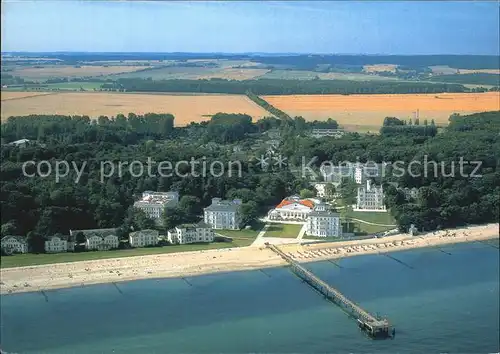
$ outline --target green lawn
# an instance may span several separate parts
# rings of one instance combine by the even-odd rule
[[[229,237],[233,238],[232,246],[243,247],[251,245],[256,238],[262,227],[260,226],[256,226],[252,229],[246,230],[248,229],[238,230],[216,230],[216,233]]]
[[[193,251],[214,249],[227,248],[239,246],[234,242],[232,243],[218,242],[207,244],[197,244],[177,245],[160,247],[142,248],[105,251],[97,251],[76,253],[40,254],[21,254],[9,256],[2,256],[0,259],[0,264],[2,268],[16,267],[67,262],[71,262],[102,259],[127,257],[169,253]]]
[[[373,234],[390,230],[396,228],[394,227],[388,227],[372,225],[365,224],[363,223],[355,222],[355,234],[365,235],[368,234]]]
[[[265,237],[270,237],[291,238],[296,238],[298,235],[302,227],[302,225],[296,224],[270,224],[270,226],[266,232],[264,236]]]
[[[365,212],[355,211],[351,211],[347,213],[344,216],[379,224],[390,225],[395,225],[396,223],[394,219],[389,212]]]

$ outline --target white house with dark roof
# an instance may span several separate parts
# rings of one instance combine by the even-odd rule
[[[17,253],[27,253],[28,251],[28,243],[26,237],[20,236],[15,236],[10,235],[3,237],[0,241],[0,247],[4,252],[8,254]]]
[[[186,224],[180,225],[171,230],[169,230],[167,234],[168,240],[171,244],[183,244],[204,242],[206,243],[213,242],[214,238],[214,232],[211,226],[204,222],[200,222],[196,224]]]
[[[47,253],[54,253],[67,252],[69,247],[68,246],[68,242],[67,237],[66,237],[62,235],[55,235],[47,238],[44,244],[46,254]]]
[[[331,211],[325,203],[319,203],[315,205],[314,209],[308,216],[306,224],[306,235],[310,236],[321,237],[342,237],[342,227],[339,214]]]
[[[204,209],[204,222],[209,225],[214,229],[227,229],[238,230],[241,226],[241,214],[240,210],[242,201],[238,199],[234,199],[233,201],[227,200],[223,200],[220,198],[212,198],[212,204]]]
[[[148,229],[137,231],[129,234],[129,243],[131,247],[143,247],[156,245],[158,244],[159,232],[156,230]]]
[[[118,248],[119,244],[119,239],[117,235],[118,229],[114,228],[110,228],[106,229],[100,229],[78,230],[70,230],[70,237],[76,237],[80,233],[84,234],[85,240],[85,248],[88,250],[108,250]]]

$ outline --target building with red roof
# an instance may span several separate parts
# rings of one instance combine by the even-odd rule
[[[315,204],[312,200],[308,199],[302,199],[298,196],[292,196],[284,199],[273,209],[269,211],[268,216],[269,220],[292,221],[306,221],[309,214],[313,211]]]

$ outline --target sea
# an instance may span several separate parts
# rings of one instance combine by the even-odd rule
[[[499,258],[498,241],[490,244],[474,243],[390,253],[391,257],[380,255],[358,256],[337,260],[335,264],[328,261],[308,263],[307,268],[372,313],[387,317],[396,329],[395,339],[371,340],[360,331],[355,321],[335,305],[325,299],[284,267],[250,271],[221,273],[184,278],[144,280],[47,291],[1,296],[1,349],[8,353],[234,353],[499,353]]]

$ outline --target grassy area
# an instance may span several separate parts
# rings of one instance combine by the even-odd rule
[[[347,212],[344,217],[349,217],[373,223],[388,225],[395,225],[396,223],[394,219],[389,212],[368,212],[352,211]]]
[[[2,256],[0,264],[2,268],[16,267],[58,263],[115,258],[138,256],[182,252],[205,250],[213,249],[228,248],[238,246],[235,242],[231,243],[218,242],[207,244],[197,244],[177,245],[160,247],[142,248],[105,251],[97,251],[76,253],[40,254],[21,254],[9,256]]]
[[[355,234],[363,235],[372,234],[378,233],[390,230],[396,228],[394,227],[389,227],[373,225],[366,224],[358,222],[354,222],[355,226]]]
[[[251,245],[256,238],[258,234],[262,228],[262,225],[256,225],[252,229],[234,230],[216,230],[216,233],[229,237],[233,239],[232,245],[236,247],[245,247]]]
[[[302,227],[302,225],[298,224],[271,224],[264,236],[265,237],[269,237],[292,238],[296,238],[298,235]]]

